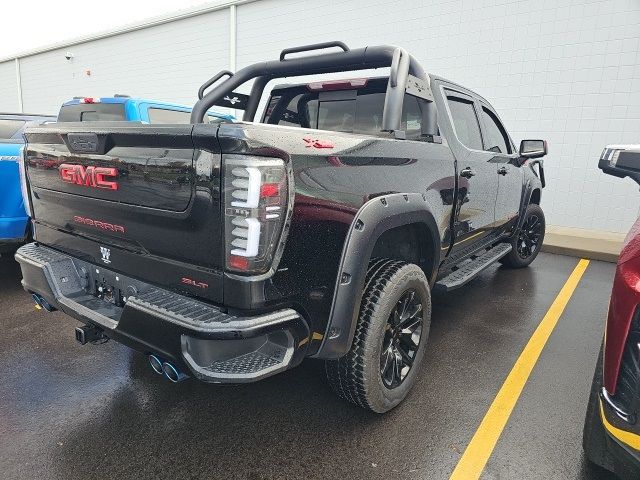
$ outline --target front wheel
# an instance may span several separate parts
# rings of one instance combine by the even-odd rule
[[[536,204],[529,204],[526,210],[521,228],[514,234],[510,241],[512,248],[511,252],[499,261],[506,266],[512,268],[522,268],[527,266],[533,262],[539,253],[542,246],[545,234],[545,218],[544,213],[540,206]]]
[[[326,362],[327,379],[333,390],[343,399],[377,413],[383,413],[397,406],[406,396],[415,382],[424,353],[430,326],[431,300],[428,282],[424,273],[417,265],[386,259],[376,259],[370,263],[352,347],[343,358]]]

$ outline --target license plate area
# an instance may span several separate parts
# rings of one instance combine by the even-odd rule
[[[149,290],[151,286],[127,276],[109,270],[97,265],[93,265],[77,259],[72,260],[75,265],[83,295],[90,296],[95,299],[122,309],[125,305],[129,297],[132,297]]]
[[[100,281],[96,280],[94,287],[94,296],[106,302],[120,307],[124,306],[123,298],[127,298],[123,294],[121,289],[115,286],[111,285],[105,281]]]

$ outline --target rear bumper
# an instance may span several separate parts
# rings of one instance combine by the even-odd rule
[[[212,305],[151,285],[35,243],[31,243],[20,248],[14,256],[21,266],[25,291],[40,295],[52,306],[84,323],[92,324],[101,328],[106,336],[147,354],[153,354],[176,365],[201,380],[216,383],[242,383],[256,381],[290,368],[300,363],[305,356],[308,345],[309,331],[306,321],[293,309],[284,309],[257,316],[236,316]],[[101,285],[113,286],[115,301],[111,302],[96,296]]]

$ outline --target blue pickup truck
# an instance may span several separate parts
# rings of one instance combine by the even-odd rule
[[[126,95],[115,95],[111,97],[75,97],[71,100],[64,103],[61,108],[58,117],[58,122],[99,121],[136,121],[157,124],[185,124],[190,123],[191,108],[183,105],[136,98],[132,98]],[[208,117],[210,123],[235,120],[233,116],[219,113],[209,112]]]
[[[22,135],[23,130],[28,126],[38,125],[56,121],[56,116],[5,113],[0,113],[0,251],[11,249],[24,241],[28,235],[28,218],[21,194],[19,164],[19,160],[24,141]]]

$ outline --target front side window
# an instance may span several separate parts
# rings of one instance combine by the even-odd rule
[[[474,106],[472,102],[461,98],[452,96],[447,98],[448,103],[451,114],[454,127],[459,141],[468,148],[476,150],[483,150],[482,139],[480,129]]]
[[[496,153],[511,154],[510,142],[506,133],[503,127],[494,113],[485,107],[482,107],[482,113],[483,121],[486,131],[485,150]]]

